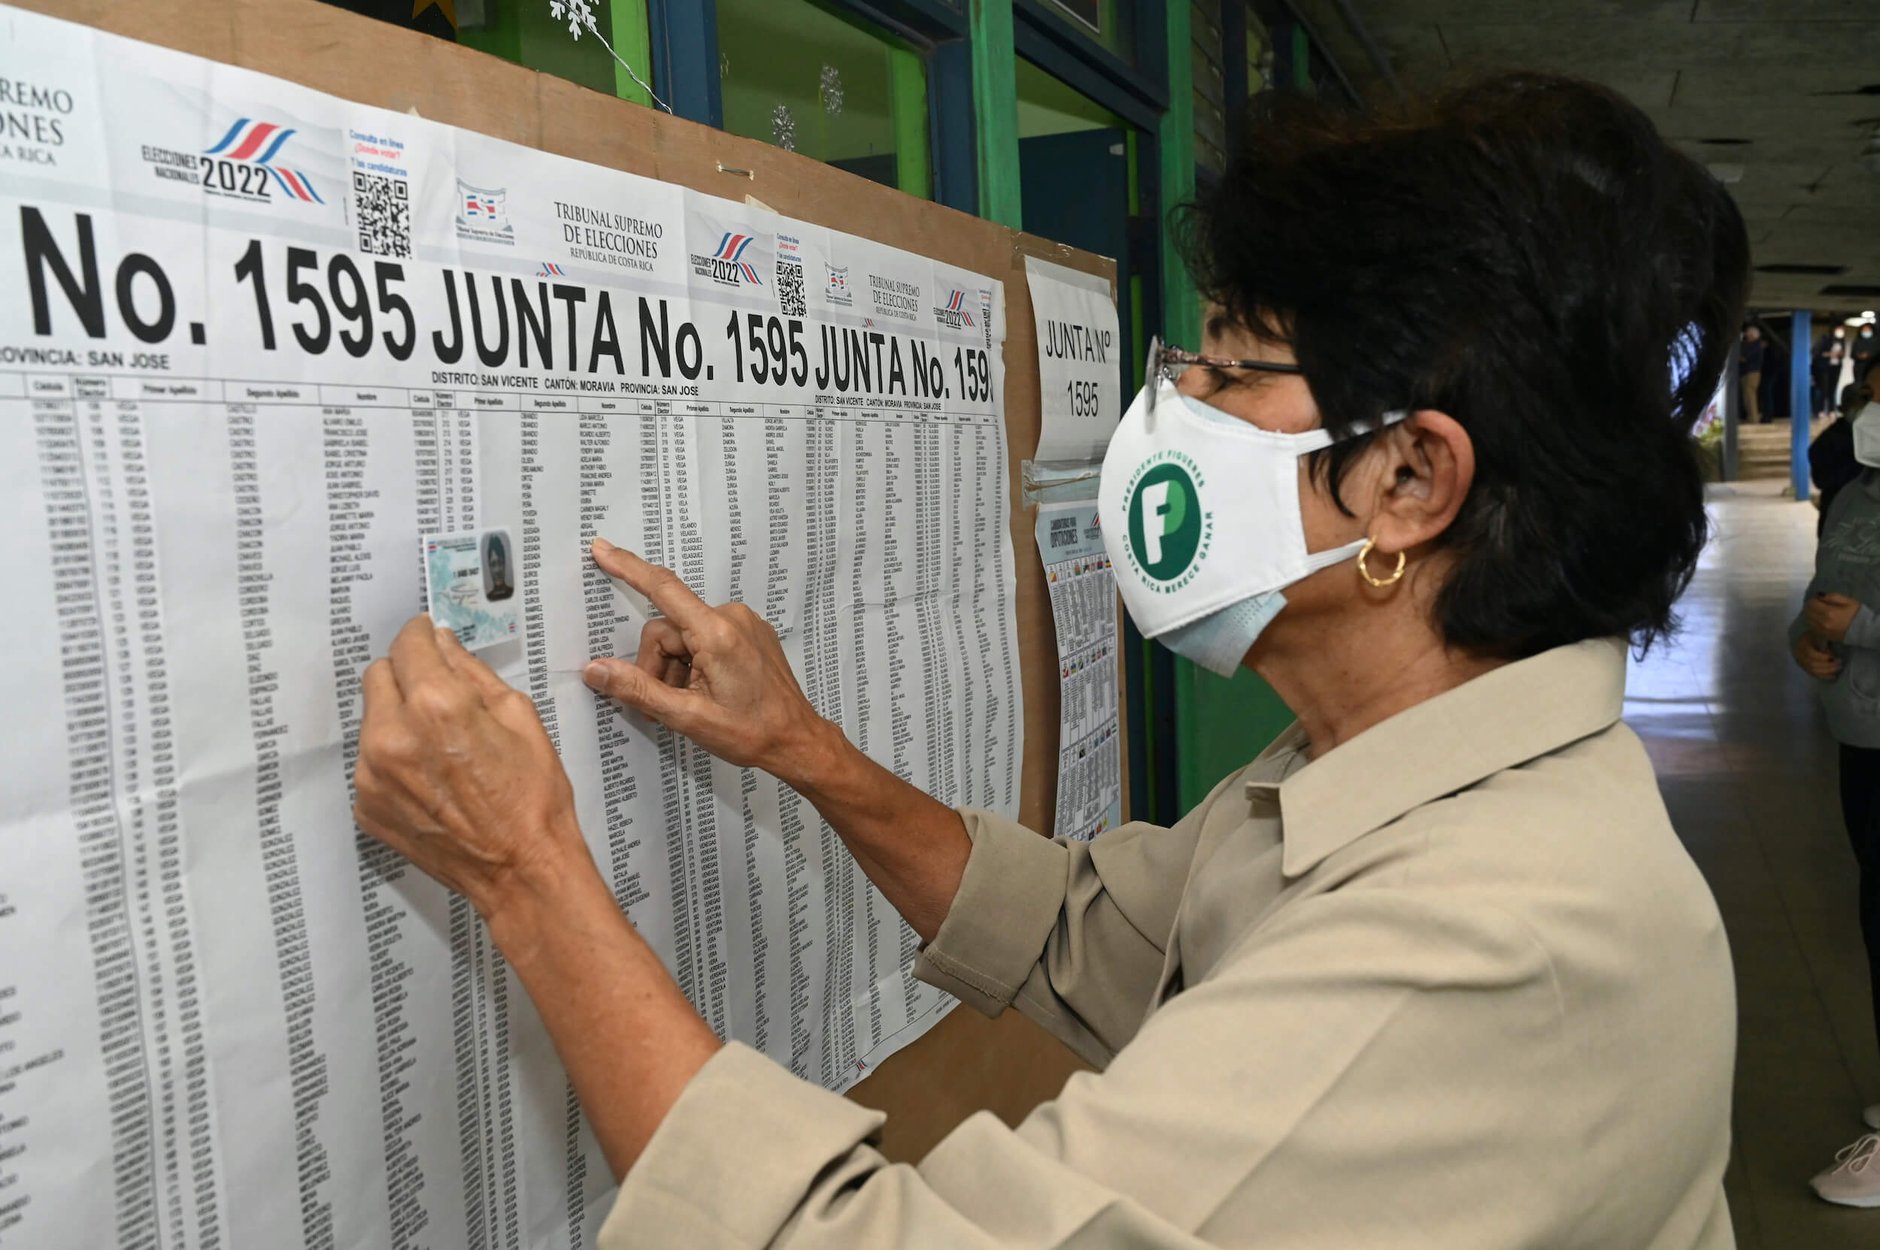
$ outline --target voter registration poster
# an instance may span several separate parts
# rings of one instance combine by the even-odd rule
[[[0,585],[0,1247],[562,1247],[592,1243],[612,1185],[540,1023],[470,907],[358,833],[349,814],[364,668],[434,591],[462,612],[484,659],[533,700],[573,779],[581,822],[605,879],[713,1028],[836,1090],[927,1029],[951,1002],[911,976],[917,942],[808,804],[764,774],[731,767],[589,693],[579,675],[592,654],[632,655],[650,607],[592,568],[586,547],[597,534],[670,566],[710,601],[743,600],[775,625],[811,700],[871,756],[944,802],[1016,812],[1022,739],[1001,389],[1004,297],[998,283],[843,233],[0,7]]]

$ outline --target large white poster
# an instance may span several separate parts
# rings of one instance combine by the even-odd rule
[[[744,599],[777,625],[811,699],[882,763],[946,801],[1015,811],[1021,727],[1001,391],[1003,307],[998,283],[839,233],[0,7],[0,649],[0,1247],[565,1247],[590,1242],[612,1186],[538,1022],[468,906],[355,834],[348,812],[362,668],[424,604],[422,535],[506,530],[520,630],[481,654],[536,703],[574,779],[584,828],[605,876],[713,1027],[836,1089],[924,1030],[949,1004],[910,976],[916,941],[806,804],[765,776],[728,767],[592,697],[578,676],[590,654],[632,653],[646,609],[585,559],[597,533],[670,565],[710,600]]]

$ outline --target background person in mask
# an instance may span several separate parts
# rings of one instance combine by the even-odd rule
[[[1818,337],[1813,348],[1812,372],[1816,414],[1820,416],[1836,416],[1838,383],[1846,348],[1846,326],[1836,325]]]
[[[1847,354],[1852,360],[1853,379],[1857,381],[1867,375],[1868,371],[1880,362],[1880,336],[1876,336],[1874,323],[1869,320],[1860,325],[1847,347]]]
[[[1842,489],[1860,476],[1863,467],[1855,457],[1853,442],[1853,419],[1874,396],[1866,384],[1856,381],[1846,385],[1835,409],[1835,419],[1811,443],[1808,453],[1811,479],[1818,492],[1817,534],[1819,538],[1825,529],[1834,499]]]
[[[1863,467],[1858,477],[1839,491],[1827,511],[1817,550],[1816,571],[1790,630],[1791,651],[1799,667],[1818,680],[1830,731],[1840,744],[1839,783],[1842,812],[1859,871],[1859,920],[1868,959],[1876,1025],[1880,1027],[1880,407],[1867,387],[1880,382],[1880,365],[1871,369],[1859,395],[1864,403],[1850,420],[1854,458]],[[1833,1165],[1813,1179],[1813,1188],[1827,1200],[1854,1206],[1880,1207],[1880,1131],[1843,1148]],[[1866,1108],[1862,1116],[1871,1129],[1880,1130],[1880,1104]]]
[[[878,1117],[709,1032],[615,906],[577,830],[568,784],[528,701],[419,617],[367,676],[356,813],[363,826],[472,899],[541,1012],[622,1187],[599,1241],[603,1247],[1385,1247],[1715,1248],[1732,1244],[1723,1188],[1735,1030],[1731,967],[1714,901],[1668,824],[1644,750],[1619,720],[1627,649],[1662,636],[1706,536],[1701,474],[1688,432],[1717,384],[1743,309],[1746,231],[1725,190],[1615,94],[1571,80],[1513,75],[1462,89],[1409,117],[1370,118],[1266,96],[1228,170],[1186,221],[1193,269],[1212,302],[1202,357],[1169,350],[1120,427],[1103,467],[1105,538],[1140,624],[1189,652],[1240,659],[1271,680],[1300,723],[1171,829],[1129,824],[1087,843],[1055,843],[988,813],[946,809],[862,755],[804,699],[772,629],[743,604],[708,606],[670,573],[601,542],[593,559],[659,606],[634,659],[595,660],[588,683],[733,762],[772,771],[813,803],[925,943],[915,971],[987,1013],[1017,1006],[1095,1064],[1013,1131],[984,1114],[965,1121],[917,1167],[888,1165],[869,1143]]]

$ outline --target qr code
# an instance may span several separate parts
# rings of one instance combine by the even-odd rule
[[[803,317],[808,313],[804,279],[804,267],[800,257],[788,257],[779,255],[776,266],[778,295],[782,315],[790,317]]]
[[[354,172],[353,181],[359,249],[365,253],[403,258],[411,256],[411,231],[408,183],[404,179]]]

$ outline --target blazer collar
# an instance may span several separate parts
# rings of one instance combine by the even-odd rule
[[[1612,726],[1622,713],[1627,648],[1623,639],[1598,639],[1561,647],[1503,666],[1385,720],[1279,780],[1248,781],[1248,797],[1276,792],[1282,818],[1284,874],[1299,877],[1358,837],[1390,823],[1418,807]],[[1267,760],[1302,750],[1305,743],[1296,726],[1262,755]]]

